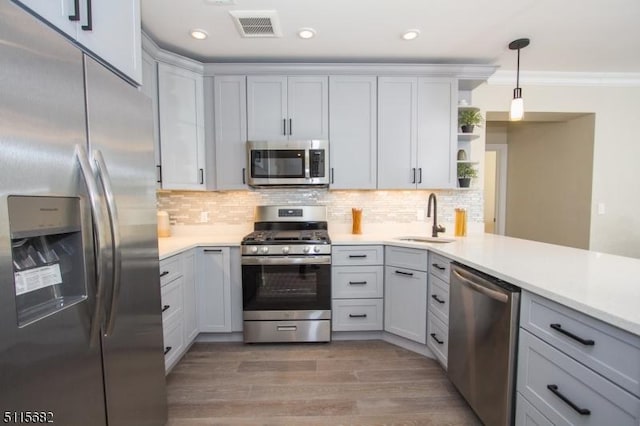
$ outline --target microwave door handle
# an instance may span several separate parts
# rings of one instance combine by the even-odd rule
[[[310,179],[311,178],[310,171],[310,151],[309,149],[305,149],[304,159],[305,163],[305,177],[306,179]]]

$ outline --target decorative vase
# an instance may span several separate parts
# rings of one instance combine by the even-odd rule
[[[460,188],[468,188],[470,185],[471,178],[458,178]]]
[[[474,125],[462,125],[461,127],[462,133],[473,133],[474,127]]]
[[[459,149],[457,153],[457,160],[462,161],[466,161],[467,159],[466,151],[463,149]]]

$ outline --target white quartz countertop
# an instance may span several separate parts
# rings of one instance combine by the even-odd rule
[[[555,301],[640,336],[640,259],[636,259],[548,244],[489,234],[476,234],[458,238],[453,243],[425,243],[402,241],[396,238],[407,235],[418,236],[422,234],[390,233],[383,232],[359,235],[330,233],[333,245],[359,245],[380,244],[427,249],[513,284],[523,289]],[[238,246],[244,234],[232,235],[216,236],[204,235],[163,238],[159,240],[159,252],[162,259],[197,246]]]

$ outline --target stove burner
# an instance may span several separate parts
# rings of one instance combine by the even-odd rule
[[[244,237],[242,244],[255,243],[267,243],[278,244],[282,243],[293,244],[329,244],[329,237],[326,230],[304,230],[300,231],[255,231]]]

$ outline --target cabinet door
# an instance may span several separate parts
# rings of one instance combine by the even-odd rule
[[[140,6],[139,0],[94,0],[86,3],[91,6],[91,18],[92,30],[86,30],[81,27],[77,34],[77,41],[91,51],[134,81],[139,84],[142,78],[141,53],[141,29]],[[88,22],[88,18],[83,17],[81,22]]]
[[[329,135],[328,126],[328,117],[329,111],[328,98],[328,77],[323,76],[288,77],[287,93],[288,105],[287,104],[288,118],[287,122],[289,139],[297,140],[312,139],[328,139]]]
[[[246,76],[216,76],[214,80],[214,99],[216,170],[217,190],[229,190],[246,189],[246,148],[245,144],[247,139],[246,84]]]
[[[426,342],[427,302],[427,273],[389,266],[385,266],[385,316],[384,327],[385,331],[392,333],[423,344]]]
[[[197,261],[197,301],[198,327],[201,332],[231,332],[231,292],[229,247],[220,248],[210,247],[199,250]]]
[[[329,98],[330,106],[330,139],[331,189],[375,189],[377,176],[377,134],[376,130],[377,118],[377,78],[373,76],[331,76],[329,82],[330,94]]]
[[[74,0],[50,0],[46,1],[40,0],[13,0],[25,6],[65,34],[74,39],[76,38],[79,25],[77,20],[71,20],[70,16],[74,15]]]
[[[188,346],[196,337],[198,333],[198,328],[197,307],[195,270],[196,266],[194,249],[182,254],[183,270],[183,321],[185,342]]]
[[[141,92],[151,99],[152,104],[153,124],[154,155],[157,174],[157,189],[161,189],[161,153],[160,148],[159,125],[158,96],[157,62],[149,55],[145,51],[142,54],[142,81]]]
[[[242,282],[241,256],[239,247],[230,247],[230,267],[231,289],[231,304],[232,326],[232,332],[243,332],[243,305]]]
[[[162,63],[158,63],[158,70],[161,156],[162,168],[162,188],[167,189],[180,189],[205,190],[204,141],[204,119],[203,81],[202,76],[190,71]]]
[[[415,188],[417,175],[415,158],[417,138],[417,78],[407,77],[379,77],[378,83],[378,189],[408,189]]]
[[[287,107],[287,76],[247,76],[247,126],[248,140],[285,140],[288,138]]]
[[[418,117],[417,148],[418,188],[452,188],[456,186],[456,138],[457,112],[455,99],[457,99],[457,85],[455,79],[441,78],[418,78]]]

